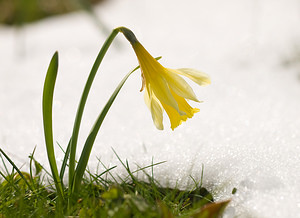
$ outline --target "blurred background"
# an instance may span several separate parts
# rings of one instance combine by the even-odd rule
[[[125,1],[110,0],[13,0],[0,0],[0,24],[2,28],[6,26],[17,27],[23,27],[31,23],[38,22],[46,18],[71,13],[82,11],[91,15],[91,22],[95,22],[102,33],[107,35],[116,24],[112,20],[126,23],[130,20],[139,19],[143,17],[147,17],[151,19],[156,28],[167,30],[166,26],[189,31],[193,28],[198,28],[197,34],[203,29],[204,37],[200,37],[202,41],[207,39],[206,35],[212,35],[210,41],[205,41],[205,43],[213,43],[221,49],[228,44],[235,43],[239,48],[243,47],[244,56],[253,55],[266,45],[273,44],[272,47],[290,45],[289,51],[284,54],[281,61],[283,65],[288,66],[299,65],[299,42],[296,37],[297,27],[300,17],[300,4],[298,0],[277,0],[276,2],[268,0],[246,0],[240,1],[232,0],[228,0],[223,3],[219,0],[207,1],[198,1],[190,0],[184,4],[179,1],[168,2],[170,1],[154,1],[153,4],[147,1],[123,0]],[[124,11],[115,13],[113,7],[117,8],[122,7]],[[21,39],[17,42],[18,46],[22,49],[22,43],[18,44],[20,42],[25,40]],[[164,36],[169,33],[160,31],[160,37]],[[285,39],[285,45],[276,45],[281,40],[281,44]],[[30,31],[20,37],[25,39]],[[168,17],[174,21],[169,23]],[[196,23],[199,25],[192,27],[192,25]],[[132,21],[132,26],[137,26]],[[182,14],[178,11],[182,8]],[[292,30],[296,34],[290,34]],[[150,3],[154,6],[149,7]],[[110,12],[112,16],[108,15]]]
[[[31,22],[35,22],[39,20],[47,17],[52,16],[63,14],[78,10],[91,10],[92,6],[100,3],[105,0],[0,0],[0,23],[7,25],[24,25]]]

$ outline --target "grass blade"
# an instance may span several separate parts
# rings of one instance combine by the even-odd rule
[[[34,167],[32,167],[34,152],[35,154],[36,147],[34,147],[34,149],[32,153],[32,154],[29,155],[30,160],[29,167],[29,173],[31,182],[33,185],[34,186],[35,186],[33,180],[33,177],[34,179],[32,168]],[[35,188],[37,187],[33,187]]]
[[[43,97],[43,117],[44,131],[46,147],[49,162],[52,174],[52,176],[54,180],[57,192],[59,197],[63,198],[63,191],[61,182],[58,173],[54,150],[53,139],[52,116],[52,112],[53,96],[56,79],[57,75],[58,67],[58,54],[56,51],[53,56],[49,65],[44,84]]]
[[[0,147],[0,151],[2,154],[13,167],[18,173],[20,176],[24,181],[29,188],[30,190],[34,191],[34,190],[31,185],[30,185],[28,181],[23,174],[19,169],[14,163],[6,154]]]
[[[106,170],[111,177],[117,185],[118,182],[115,177],[114,177],[110,171],[111,170],[107,171],[109,168],[105,166],[103,162],[98,158],[97,157],[98,160],[101,164]]]
[[[63,180],[63,179],[66,167],[68,162],[70,151],[71,143],[71,139],[70,139],[68,144],[67,149],[65,152],[64,158],[63,161],[60,172],[60,178],[62,182]]]
[[[0,157],[2,161],[4,167],[7,175],[9,175],[9,172],[3,158],[1,154],[0,153]],[[0,169],[1,171],[1,167]]]

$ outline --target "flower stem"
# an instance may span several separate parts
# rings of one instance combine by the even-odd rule
[[[119,28],[115,28],[112,32],[103,45],[96,59],[89,75],[83,91],[77,111],[73,128],[70,150],[69,169],[69,193],[71,192],[73,185],[74,174],[75,168],[75,162],[76,150],[78,138],[79,131],[83,113],[84,109],[90,89],[98,69],[106,53],[112,42],[116,36],[119,32]]]

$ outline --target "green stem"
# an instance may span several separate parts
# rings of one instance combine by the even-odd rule
[[[77,147],[78,136],[81,122],[84,109],[90,89],[98,69],[106,53],[112,42],[116,36],[120,31],[121,28],[117,28],[112,31],[112,32],[103,45],[95,61],[88,78],[82,94],[80,102],[78,107],[76,116],[73,128],[73,131],[71,141],[70,149],[69,170],[69,195],[71,192],[72,188],[74,179],[75,165],[76,147]]]

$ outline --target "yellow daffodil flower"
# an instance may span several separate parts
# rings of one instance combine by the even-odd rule
[[[176,69],[171,69],[163,67],[158,61],[149,54],[147,50],[143,47],[130,30],[124,29],[122,31],[127,39],[130,41],[138,59],[142,74],[142,86],[141,91],[145,89],[145,93],[144,97],[146,105],[148,106],[151,112],[153,121],[157,129],[163,130],[163,110],[165,110],[170,120],[172,130],[179,126],[182,122],[187,120],[188,118],[192,118],[194,114],[200,111],[198,108],[192,108],[185,99],[201,102],[197,98],[193,90],[190,86],[180,75],[186,76],[193,81],[202,86],[210,84],[210,79],[208,75],[200,71],[188,68]]]

